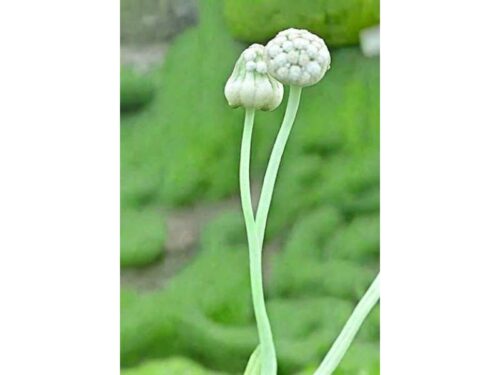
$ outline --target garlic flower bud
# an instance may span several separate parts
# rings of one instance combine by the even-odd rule
[[[270,74],[282,83],[304,87],[312,85],[320,81],[330,66],[331,58],[328,50],[323,40],[319,37],[306,30],[291,28],[280,32],[266,45],[265,49],[266,59]]]
[[[250,108],[262,110],[273,110],[277,108],[281,102],[283,97],[283,85],[268,74],[268,68],[265,61],[264,52],[264,46],[257,44],[253,44],[242,53],[235,65],[234,69],[225,86],[224,93],[229,105],[233,107],[239,107]]]

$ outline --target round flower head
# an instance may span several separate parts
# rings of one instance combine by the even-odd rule
[[[264,46],[257,44],[253,44],[242,53],[235,65],[234,69],[225,86],[224,92],[229,105],[233,107],[237,107],[252,108],[262,110],[273,110],[278,107],[282,100],[283,96],[283,85],[268,74],[268,68],[265,61],[264,50]]]
[[[265,48],[266,58],[268,65],[270,74],[282,83],[304,87],[312,85],[319,81],[330,67],[331,58],[328,50],[323,40],[319,37],[306,30],[290,28],[286,30],[279,32],[275,38],[268,42]]]

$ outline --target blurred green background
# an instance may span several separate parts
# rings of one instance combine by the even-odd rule
[[[122,375],[211,374],[241,374],[258,340],[251,303],[246,237],[238,195],[238,161],[244,110],[228,108],[222,90],[240,52],[251,42],[265,42],[279,30],[290,27],[306,27],[324,38],[332,51],[332,68],[320,83],[304,90],[301,105],[281,166],[269,218],[264,257],[266,298],[277,348],[280,374],[313,374],[357,302],[379,269],[379,58],[363,56],[358,45],[360,30],[379,23],[379,3],[375,0],[213,0],[187,1],[163,0],[122,0],[121,137],[121,359]],[[379,307],[371,313],[335,374],[344,375],[379,375]],[[285,109],[285,102],[274,113],[257,112],[252,157],[253,193],[256,201],[267,161]]]

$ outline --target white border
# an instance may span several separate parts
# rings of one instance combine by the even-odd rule
[[[485,1],[470,2],[430,1],[409,2],[384,0],[382,4],[382,53],[381,133],[382,189],[381,203],[382,231],[381,241],[382,375],[500,374],[500,306],[498,302],[500,279],[500,60],[498,45],[498,3]]]
[[[42,1],[7,1],[0,4],[0,229],[0,374],[119,374],[119,62],[119,1]]]

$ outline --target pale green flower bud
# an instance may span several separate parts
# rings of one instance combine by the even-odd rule
[[[268,74],[268,68],[265,61],[264,52],[264,46],[257,44],[253,44],[242,53],[235,65],[234,69],[225,86],[224,93],[229,105],[233,107],[239,107],[250,108],[262,110],[273,110],[278,107],[282,100],[283,96],[283,85]]]
[[[286,30],[279,32],[276,37],[269,41],[265,48],[266,60],[270,74],[282,83],[303,87],[312,85],[321,80],[326,72],[330,67],[331,57],[326,45],[322,39],[314,34],[306,30],[290,28]]]

